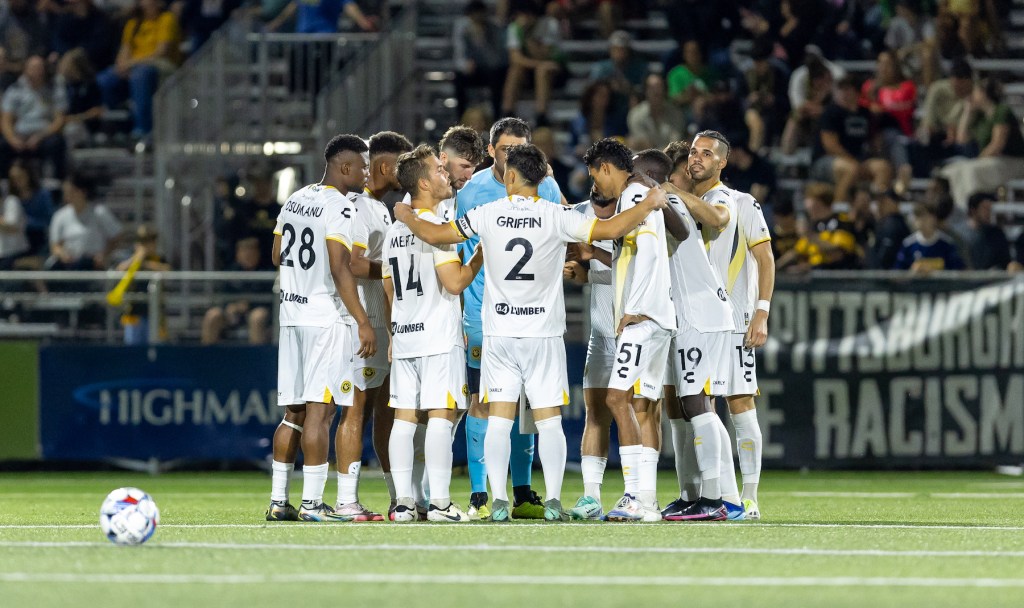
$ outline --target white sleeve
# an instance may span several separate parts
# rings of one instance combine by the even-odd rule
[[[100,226],[105,238],[110,239],[114,238],[121,234],[123,227],[120,221],[104,206],[98,205],[95,210]]]
[[[482,228],[482,224],[485,220],[485,211],[486,205],[467,210],[469,211],[454,221],[453,225],[463,238],[469,239],[480,234],[479,230]]]
[[[568,243],[577,242],[590,243],[597,218],[588,218],[581,213],[575,212],[571,207],[552,207],[553,217],[558,236],[561,240]]]
[[[760,206],[752,197],[750,200],[745,202],[744,209],[745,213],[740,213],[741,225],[748,248],[751,248],[761,243],[771,240],[770,232]]]
[[[588,282],[592,284],[611,285],[612,271],[610,268],[593,269],[593,266],[588,273]]]
[[[336,241],[342,243],[347,249],[352,250],[352,219],[354,215],[354,209],[350,201],[345,197],[339,195],[335,200],[338,201],[336,205],[331,206],[328,211],[326,221],[326,239]]]

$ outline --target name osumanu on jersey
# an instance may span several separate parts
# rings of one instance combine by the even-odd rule
[[[285,210],[294,213],[299,216],[304,217],[315,217],[319,218],[323,212],[323,208],[318,206],[306,206],[300,203],[293,201],[288,201],[285,206]],[[345,217],[349,217],[346,214]]]

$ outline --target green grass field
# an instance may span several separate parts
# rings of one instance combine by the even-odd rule
[[[600,523],[318,524],[264,522],[270,478],[257,473],[121,474],[0,474],[0,606],[264,606],[289,604],[351,606],[591,606],[630,605],[658,607],[673,602],[697,606],[739,602],[746,606],[1024,606],[1024,481],[985,473],[767,473],[761,479],[762,522],[619,524]],[[101,536],[97,510],[108,490],[127,485],[139,486],[155,497],[163,523],[146,546],[131,548],[113,546]],[[381,479],[364,480],[361,497],[371,508],[386,509],[387,495]],[[603,495],[606,510],[623,491],[618,471],[609,471]],[[583,489],[578,474],[569,473],[562,494],[570,505]],[[670,501],[675,478],[664,472],[659,480],[663,505]],[[457,500],[468,497],[468,480],[458,477],[452,488]],[[331,476],[326,498],[333,501],[337,484]],[[295,480],[292,491],[295,503],[302,483]],[[534,486],[543,489],[542,477],[535,473]]]

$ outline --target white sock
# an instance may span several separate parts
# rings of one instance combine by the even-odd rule
[[[717,426],[722,424],[716,413],[711,412],[698,415],[691,419],[694,435],[694,445],[698,466],[701,472],[702,481],[701,496],[714,500],[721,499],[720,476],[721,436]]]
[[[338,504],[343,505],[358,502],[358,488],[359,474],[361,467],[361,462],[354,462],[349,465],[348,471],[344,473],[337,471],[338,485]]]
[[[507,484],[508,472],[511,453],[511,439],[510,434],[515,421],[495,416],[489,416],[487,429],[484,442],[484,461],[490,486],[494,500],[508,501]]]
[[[397,498],[394,481],[391,473],[386,471],[383,475],[385,483],[389,493],[390,498],[393,502]]]
[[[739,490],[737,484],[730,438],[728,432],[723,423],[719,428],[719,433],[721,437],[720,468],[720,487],[723,500],[735,505],[739,505],[740,501]]]
[[[416,426],[413,444],[414,456],[412,472],[413,487],[411,495],[418,506],[424,506],[428,503],[429,490],[424,487],[424,480],[427,479],[425,472],[425,436],[428,425],[422,424],[417,424]]]
[[[558,415],[535,423],[538,430],[537,450],[541,463],[545,481],[546,500],[560,500],[561,489],[564,475],[567,453],[567,446],[562,424],[562,417]]]
[[[640,458],[638,479],[639,483],[639,499],[642,504],[647,507],[653,506],[657,499],[657,469],[659,457],[658,451],[652,447],[643,447]]]
[[[607,458],[593,456],[583,455],[581,459],[581,465],[584,487],[584,494],[593,498],[599,502],[601,501],[601,496],[600,492],[607,463]]]
[[[696,459],[693,442],[693,429],[691,423],[681,419],[670,419],[675,455],[675,464],[681,499],[688,501],[696,501],[699,497],[701,482],[701,475]]]
[[[282,501],[287,502],[289,497],[290,474],[294,469],[294,463],[283,463],[276,460],[272,462],[272,485],[271,500],[280,502]]]
[[[417,424],[395,419],[389,440],[389,454],[391,465],[391,473],[394,483],[397,498],[413,498],[413,441],[416,431]]]
[[[426,459],[426,470],[429,481],[429,485],[432,490],[430,498],[430,503],[442,509],[447,508],[450,502],[450,484],[452,473],[452,449],[451,432],[453,423],[443,418],[430,418],[428,422],[425,437],[424,448]]]
[[[321,503],[328,475],[328,463],[313,466],[303,465],[303,481],[302,502],[315,505]]]
[[[757,419],[756,410],[753,409],[731,416],[736,433],[737,452],[743,481],[742,498],[756,501],[762,462],[762,433]]]
[[[625,493],[635,497],[639,494],[639,477],[640,459],[643,446],[638,444],[629,446],[620,446],[619,452],[625,487]]]

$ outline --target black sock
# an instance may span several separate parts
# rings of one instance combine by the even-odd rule
[[[528,501],[532,498],[532,489],[530,485],[524,485],[520,486],[513,486],[514,503],[519,504]]]

